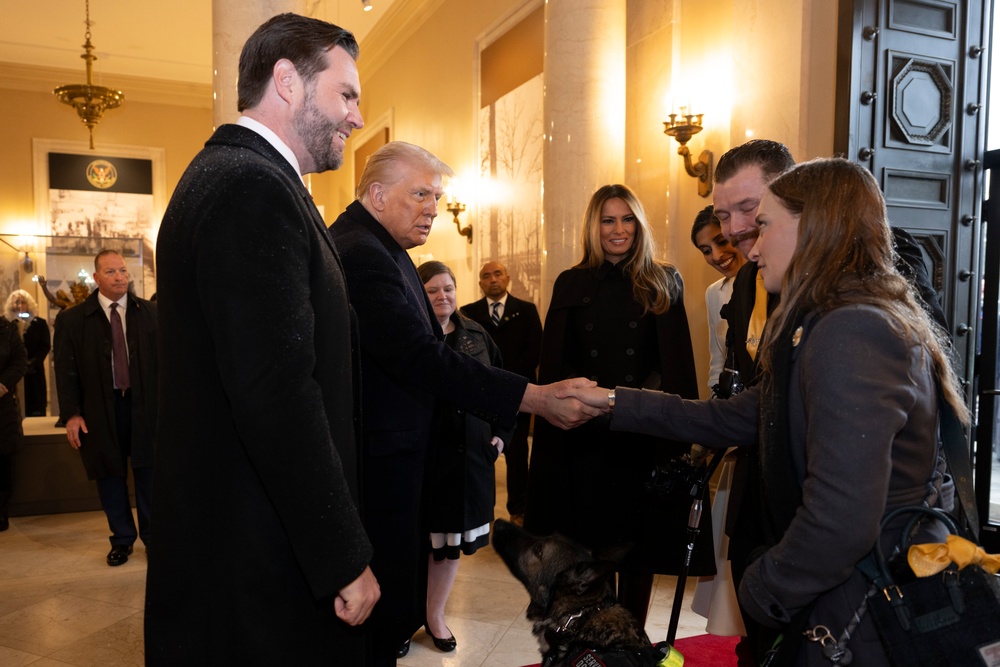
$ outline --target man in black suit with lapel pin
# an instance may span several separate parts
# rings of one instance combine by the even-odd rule
[[[461,307],[463,314],[483,326],[500,349],[504,368],[526,378],[531,382],[536,382],[542,339],[542,324],[535,304],[515,297],[508,292],[510,277],[505,266],[496,260],[484,263],[479,275],[479,282],[484,298]],[[503,452],[506,462],[507,510],[513,523],[522,525],[525,508],[528,466],[528,437],[530,430],[531,414],[520,413],[512,439]]]

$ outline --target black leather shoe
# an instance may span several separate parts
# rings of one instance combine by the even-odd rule
[[[411,645],[411,640],[406,640],[397,650],[397,658],[405,657],[408,653]]]
[[[5,531],[9,528],[9,520],[7,515],[0,515],[0,532]]]
[[[107,564],[112,567],[122,565],[128,561],[128,557],[133,551],[133,547],[130,545],[113,545],[111,550],[107,556]]]
[[[457,646],[457,642],[454,636],[444,639],[435,637],[430,630],[428,626],[425,626],[425,632],[432,640],[435,647],[439,650],[445,652],[450,652],[455,650]]]

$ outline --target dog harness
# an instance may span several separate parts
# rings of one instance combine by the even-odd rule
[[[619,650],[596,651],[589,648],[569,662],[570,667],[644,667],[652,665],[659,667],[683,667],[684,659],[680,653],[664,642],[653,647],[639,651]]]
[[[639,651],[618,649],[600,651],[592,649],[587,649],[568,662],[569,667],[647,667],[655,665],[657,667],[683,667],[684,659],[682,654],[665,642],[661,642],[656,645]]]

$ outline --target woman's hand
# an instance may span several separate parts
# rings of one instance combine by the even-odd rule
[[[491,440],[490,444],[496,448],[498,456],[503,452],[504,444],[503,440],[497,436],[494,436]]]

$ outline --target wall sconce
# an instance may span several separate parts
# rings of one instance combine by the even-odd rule
[[[463,228],[460,223],[459,214],[466,210],[466,205],[458,201],[457,198],[450,196],[447,201],[447,210],[453,214],[454,220],[458,233],[462,236],[467,237],[469,245],[471,244],[473,231],[470,224]]]
[[[28,252],[26,251],[23,258],[20,263],[21,267],[25,273],[30,274],[34,273],[34,261],[30,257]]]
[[[714,163],[714,154],[708,150],[703,150],[697,163],[692,163],[690,151],[686,145],[693,135],[701,131],[703,114],[685,114],[686,107],[681,107],[681,114],[671,113],[669,122],[664,122],[664,133],[675,138],[680,145],[678,152],[684,159],[685,170],[689,175],[698,179],[698,192],[700,196],[707,197],[711,194],[713,187]]]

